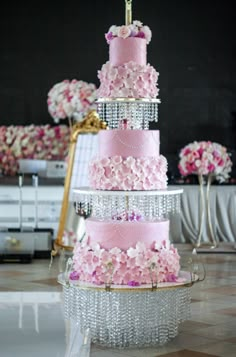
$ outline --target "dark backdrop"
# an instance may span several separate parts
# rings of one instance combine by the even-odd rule
[[[148,60],[160,73],[159,85],[161,101],[159,123],[154,127],[161,130],[161,152],[170,159],[170,165],[174,166],[180,148],[194,140],[212,140],[226,145],[234,155],[236,148],[236,90],[235,59],[236,55],[235,34],[235,18],[232,1],[224,1],[158,0],[133,0],[133,19],[138,19],[150,26],[154,36],[148,47]],[[19,2],[5,2],[0,11],[0,32],[1,38],[0,61],[0,125],[21,124],[35,124],[54,123],[47,111],[47,93],[54,84],[65,79],[79,79],[98,84],[97,71],[108,58],[108,48],[103,35],[113,23],[119,25],[124,23],[124,0],[95,0],[87,1],[45,3],[33,0],[29,6]]]

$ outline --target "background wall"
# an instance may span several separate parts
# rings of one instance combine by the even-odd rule
[[[207,0],[203,2],[184,0],[175,1],[171,0],[151,0],[145,1],[133,0],[133,19],[138,19],[150,26],[154,36],[148,47],[148,60],[160,73],[159,87],[162,103],[160,107],[160,122],[153,127],[161,129],[161,151],[169,158],[170,170],[175,170],[179,149],[193,140],[212,140],[226,145],[235,157],[236,145],[236,80],[235,61],[236,55],[235,32],[235,15],[230,1],[214,2]],[[47,111],[47,93],[54,84],[65,79],[79,79],[95,83],[98,87],[97,71],[108,58],[108,48],[103,35],[112,24],[124,24],[124,0],[95,0],[58,3],[54,5],[36,1],[27,6],[21,3],[6,2],[0,12],[0,32],[2,36],[0,54],[0,125],[21,124],[35,124],[54,123]]]

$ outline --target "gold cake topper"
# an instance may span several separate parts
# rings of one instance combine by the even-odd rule
[[[126,6],[126,25],[130,25],[132,22],[132,0],[125,0]]]

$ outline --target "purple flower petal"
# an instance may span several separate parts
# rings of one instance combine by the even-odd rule
[[[140,286],[140,283],[132,280],[133,281],[129,281],[128,283],[128,286]]]
[[[79,280],[80,275],[79,274],[78,272],[74,271],[70,273],[70,279],[73,280]]]

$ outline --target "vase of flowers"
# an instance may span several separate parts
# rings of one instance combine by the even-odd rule
[[[48,105],[48,110],[53,119],[56,124],[62,119],[68,119],[69,127],[72,132],[72,127],[75,122],[82,121],[89,111],[95,109],[96,91],[96,87],[94,84],[85,82],[85,81],[73,79],[72,81],[66,79],[61,82],[56,84],[52,87],[48,93],[47,103]]]
[[[91,128],[95,121],[100,123],[99,117],[95,111],[95,103],[97,96],[96,86],[94,84],[85,82],[85,81],[73,79],[72,81],[64,80],[61,82],[54,85],[48,93],[47,103],[48,105],[48,110],[55,123],[67,118],[70,130],[69,149],[67,160],[67,172],[65,180],[65,185],[57,238],[55,242],[55,249],[52,255],[56,255],[59,248],[62,247],[69,250],[73,249],[75,243],[78,237],[80,237],[84,230],[84,218],[82,217],[74,221],[67,218],[70,217],[69,210],[71,208],[75,209],[69,202],[69,193],[74,162],[77,140],[79,133],[91,132]]]
[[[33,125],[27,126],[0,126],[0,175],[15,176],[19,171],[19,160],[64,160],[68,153],[69,146],[68,144],[70,135],[67,125],[61,125],[54,126],[48,125],[43,125],[37,126]]]
[[[180,160],[178,166],[180,172],[182,176],[192,175],[197,175],[200,189],[200,224],[196,247],[201,246],[201,242],[203,230],[205,212],[206,214],[211,241],[210,244],[212,248],[217,246],[211,222],[210,201],[210,190],[211,184],[215,179],[221,184],[229,179],[232,168],[232,162],[228,153],[226,147],[214,142],[208,141],[202,141],[198,142],[196,141],[189,144],[180,150]],[[206,192],[203,190],[206,184]]]

